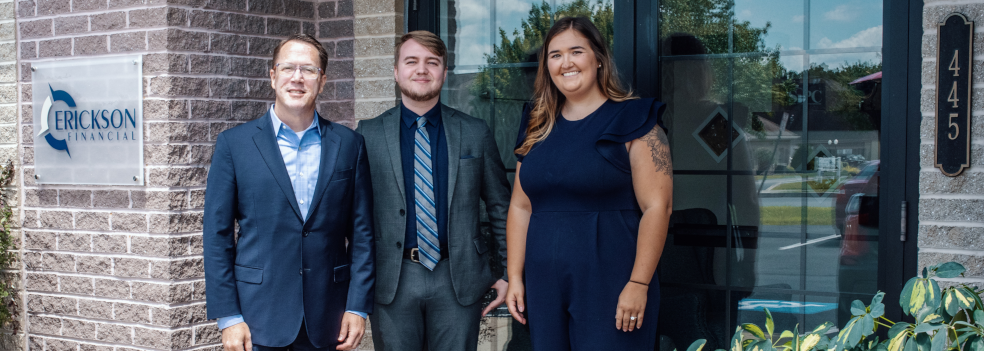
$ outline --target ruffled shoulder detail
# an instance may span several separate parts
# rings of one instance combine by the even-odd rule
[[[617,168],[627,173],[631,170],[628,152],[626,150],[624,144],[628,142],[639,138],[645,135],[658,125],[666,132],[668,132],[663,121],[662,116],[665,109],[665,104],[649,97],[645,99],[630,100],[617,104],[610,118],[610,122],[596,143],[596,150],[605,158]]]
[[[532,108],[532,104],[528,102],[524,103],[521,120],[519,126],[518,134],[516,144],[514,150],[520,147],[523,143],[525,141],[527,128],[529,123],[530,116],[529,116]],[[518,162],[522,162],[524,155],[514,154]]]

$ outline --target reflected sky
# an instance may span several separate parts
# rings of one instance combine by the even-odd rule
[[[753,27],[764,27],[768,21],[772,26],[764,39],[767,48],[785,51],[811,49],[838,49],[882,46],[882,0],[818,0],[796,1],[756,0],[735,0],[734,16],[737,21],[749,21]],[[457,44],[455,62],[456,66],[471,65],[481,65],[485,63],[484,55],[490,53],[493,44],[500,41],[498,30],[503,29],[510,40],[514,38],[514,31],[521,30],[521,21],[527,18],[534,1],[524,0],[456,0],[458,30],[455,34]],[[836,68],[844,65],[849,55],[824,55],[822,62],[811,59],[812,63],[825,63],[831,68]],[[802,66],[802,57],[782,58],[785,67]],[[547,2],[553,10],[574,0],[552,0]],[[804,28],[808,15],[810,26],[809,44],[804,44]],[[494,17],[495,27],[489,24]]]

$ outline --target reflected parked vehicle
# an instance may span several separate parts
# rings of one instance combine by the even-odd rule
[[[877,278],[869,268],[877,264],[879,235],[878,225],[879,207],[879,178],[878,161],[873,161],[866,166],[860,174],[845,185],[838,197],[838,220],[843,219],[841,250],[838,269],[838,287],[840,294],[838,301],[838,325],[844,325],[851,317],[850,307],[853,300],[870,298],[870,291],[877,291]],[[841,195],[848,191],[853,192],[841,206]]]
[[[865,163],[862,165],[860,173],[839,186],[835,204],[835,219],[836,227],[841,235],[846,235],[846,230],[845,226],[847,217],[846,207],[854,195],[864,192],[864,190],[868,185],[871,179],[875,176],[879,169],[880,161],[876,160]],[[868,193],[877,196],[877,179],[875,182],[876,188]]]

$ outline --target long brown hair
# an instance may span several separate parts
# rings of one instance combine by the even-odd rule
[[[550,133],[556,122],[557,113],[565,102],[565,97],[559,91],[552,81],[547,66],[547,56],[549,44],[553,38],[567,30],[575,30],[587,39],[595,55],[596,60],[602,65],[598,70],[598,82],[600,90],[609,99],[618,102],[636,98],[630,91],[623,88],[618,78],[618,74],[609,47],[599,31],[591,21],[584,17],[565,17],[556,21],[547,34],[539,54],[539,67],[535,81],[533,103],[529,116],[529,121],[524,142],[514,151],[518,154],[525,155],[529,152],[533,145],[545,139]]]

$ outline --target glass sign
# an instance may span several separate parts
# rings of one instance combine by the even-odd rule
[[[32,63],[34,128],[33,133],[36,182],[43,184],[143,185],[142,55],[64,60]]]

